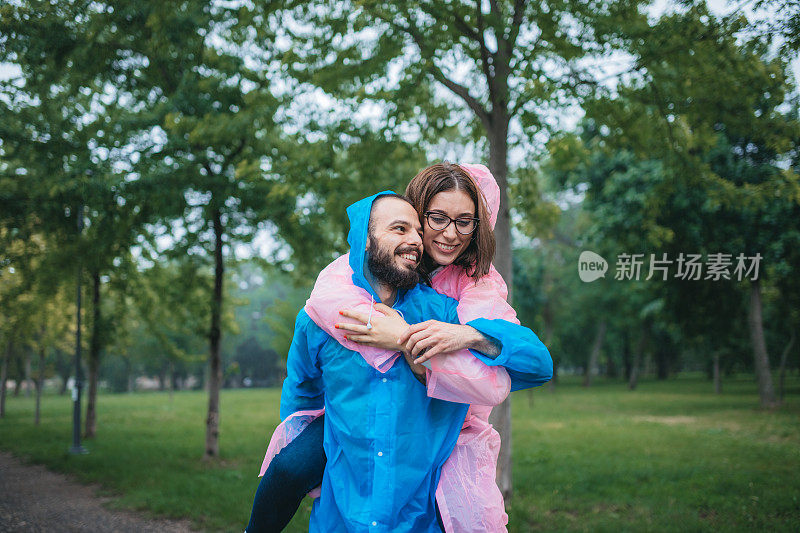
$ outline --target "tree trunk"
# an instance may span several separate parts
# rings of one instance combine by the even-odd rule
[[[604,318],[600,322],[589,356],[586,369],[585,368],[583,386],[586,387],[590,387],[592,376],[592,370],[596,367],[605,337],[606,329],[606,319]]]
[[[5,414],[5,407],[7,392],[8,362],[12,348],[12,344],[9,340],[6,345],[6,349],[3,354],[3,358],[0,367],[0,418],[4,418]]]
[[[779,400],[782,404],[784,399],[785,385],[786,363],[789,355],[794,345],[796,338],[796,331],[791,328],[790,339],[782,353],[780,362],[779,373]]]
[[[720,361],[720,357],[718,353],[715,353],[713,357],[713,374],[714,390],[715,394],[721,394],[721,384]]]
[[[493,110],[493,129],[486,128],[489,139],[489,168],[498,183],[500,194],[500,205],[494,232],[496,241],[495,267],[506,283],[509,291],[508,298],[509,303],[513,303],[513,278],[510,221],[510,212],[507,189],[508,167],[508,128],[509,120],[506,109],[498,107]],[[511,456],[512,452],[511,429],[511,395],[504,402],[492,410],[490,421],[498,432],[501,439],[501,447],[499,452],[497,472],[497,484],[506,501],[512,497],[513,487]]]
[[[30,397],[33,387],[32,370],[31,366],[32,352],[30,349],[26,349],[24,357],[24,371],[25,393],[25,397]]]
[[[222,242],[223,230],[220,211],[216,208],[213,214],[213,225],[215,241],[214,257],[215,265],[214,287],[211,314],[211,321],[209,339],[210,343],[208,388],[209,394],[208,412],[206,426],[205,459],[219,457],[219,422],[220,414],[219,409],[220,389],[222,378],[221,358],[220,353],[221,331],[221,316],[223,296],[223,280],[224,270]]]
[[[102,347],[101,337],[103,334],[101,320],[101,298],[100,294],[101,282],[99,271],[93,271],[92,276],[93,294],[92,298],[93,314],[91,340],[90,340],[88,364],[88,392],[85,431],[84,438],[93,438],[96,434],[96,411],[98,380],[98,374],[100,354]]]
[[[755,367],[761,407],[773,407],[776,402],[768,355],[764,337],[760,283],[757,279],[751,282],[751,295],[748,319],[753,351]]]
[[[641,374],[646,376],[652,374],[652,358],[651,354],[647,353],[642,354],[644,366]]]
[[[125,357],[125,364],[126,372],[128,383],[127,388],[127,392],[135,392],[135,377],[133,373],[132,365],[129,357]]]
[[[22,388],[23,378],[24,372],[21,358],[18,353],[14,358],[15,365],[16,369],[16,377],[14,381],[14,397],[19,397]]]
[[[36,386],[35,418],[34,422],[37,427],[40,423],[40,412],[41,398],[44,384],[45,374],[45,349],[42,341],[40,342],[38,364],[39,365]],[[42,332],[42,339],[44,336],[44,329]]]
[[[56,348],[55,351],[55,365],[57,373],[61,379],[61,382],[58,394],[62,396],[66,394],[67,386],[71,373],[71,368],[68,362],[64,365],[64,354],[60,349]]]
[[[647,343],[648,335],[648,324],[643,324],[635,351],[633,355],[633,361],[631,367],[628,385],[629,390],[635,390],[638,385],[638,380],[640,372],[640,368],[644,355],[644,351]]]
[[[624,379],[630,383],[631,374],[632,370],[632,364],[629,333],[627,329],[624,329],[622,335],[623,341],[623,375]]]
[[[656,369],[656,376],[658,380],[664,380],[668,379],[670,372],[670,356],[672,355],[671,351],[673,348],[667,334],[662,330],[655,331],[655,345],[654,354]]]

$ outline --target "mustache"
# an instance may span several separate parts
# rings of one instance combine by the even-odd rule
[[[420,247],[410,246],[402,246],[404,247],[397,248],[395,251],[396,254],[400,254],[414,252],[417,254],[418,258],[422,256],[422,251]]]

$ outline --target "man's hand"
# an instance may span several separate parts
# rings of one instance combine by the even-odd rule
[[[346,332],[345,338],[367,346],[372,346],[393,351],[404,351],[404,346],[397,342],[398,337],[408,328],[408,324],[397,311],[381,303],[375,303],[371,319],[368,314],[350,310],[341,310],[339,315],[356,320],[362,324],[344,323],[335,323],[335,328],[340,329]],[[367,327],[368,321],[371,327]]]
[[[495,357],[500,354],[500,349],[495,342],[485,337],[471,326],[446,323],[433,320],[429,320],[411,326],[397,340],[398,344],[404,345],[404,352],[408,353],[415,364],[419,364],[438,354],[453,352],[462,349],[473,349],[481,352],[490,357]]]

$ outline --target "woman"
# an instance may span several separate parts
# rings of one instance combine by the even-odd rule
[[[507,521],[502,496],[494,481],[500,437],[487,421],[492,406],[501,402],[510,391],[547,382],[552,372],[552,363],[545,347],[536,338],[536,353],[504,351],[496,359],[467,351],[459,343],[461,326],[429,321],[409,328],[391,308],[372,303],[364,291],[353,286],[347,255],[335,261],[321,273],[305,309],[314,322],[345,346],[360,353],[368,364],[382,372],[393,365],[401,349],[426,368],[426,386],[430,397],[471,404],[454,451],[443,467],[436,495],[440,524],[445,531],[504,531]],[[518,323],[515,313],[506,301],[506,285],[491,264],[494,253],[493,228],[499,207],[499,188],[487,168],[481,165],[453,165],[444,163],[425,168],[410,183],[406,192],[422,218],[424,253],[421,269],[435,290],[459,300],[458,313],[462,324],[474,319],[502,319]],[[295,511],[300,499],[285,502],[287,478],[304,481],[294,487],[295,492],[312,488],[320,481],[325,456],[311,450],[321,449],[322,418],[321,411],[297,413],[286,419],[275,432],[261,469],[266,478],[259,487],[248,531],[257,531],[264,504],[290,513],[283,526]],[[271,461],[289,442],[293,442],[280,456],[304,457],[303,461]],[[277,492],[268,486],[279,477],[282,490],[278,498],[264,494]],[[342,322],[342,315],[357,322]],[[293,465],[281,470],[277,463]]]

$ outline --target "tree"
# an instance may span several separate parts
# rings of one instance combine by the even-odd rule
[[[131,136],[130,115],[127,107],[129,92],[118,85],[119,59],[112,47],[103,46],[112,27],[98,32],[98,20],[104,16],[103,4],[83,1],[72,1],[55,4],[23,2],[3,6],[0,57],[20,68],[20,76],[2,83],[2,107],[7,120],[0,131],[6,180],[3,184],[10,209],[4,213],[3,222],[11,228],[27,227],[48,237],[48,262],[65,271],[83,270],[88,273],[92,296],[88,359],[89,388],[85,435],[92,438],[96,430],[97,378],[101,352],[114,325],[114,316],[102,316],[102,282],[118,261],[124,258],[133,244],[148,211],[127,201],[124,195],[126,175],[118,163],[128,157],[120,152]],[[87,226],[83,236],[76,236],[78,224]]]
[[[664,15],[647,35],[635,31],[629,35],[635,66],[630,79],[616,88],[618,95],[600,96],[587,104],[587,115],[596,121],[606,146],[629,149],[639,157],[660,160],[666,175],[646,203],[652,221],[671,230],[670,241],[682,243],[680,229],[693,231],[685,220],[676,220],[670,210],[682,203],[684,208],[689,202],[675,194],[686,193],[700,210],[688,216],[709,221],[702,228],[705,246],[753,257],[770,248],[789,219],[780,216],[800,200],[800,181],[796,172],[785,163],[796,157],[800,121],[784,111],[791,88],[785,61],[770,56],[767,43],[759,39],[739,41],[738,36],[746,26],[746,20],[736,15],[720,19],[711,14],[703,3]],[[766,407],[775,401],[763,328],[762,285],[759,277],[750,283],[748,322],[761,402]]]
[[[303,204],[313,190],[314,171],[309,172],[310,156],[319,154],[318,143],[283,134],[275,116],[282,104],[274,94],[270,57],[273,37],[265,21],[273,7],[268,5],[240,6],[193,1],[176,7],[157,2],[130,2],[98,17],[98,28],[121,28],[123,35],[106,34],[119,55],[131,58],[123,75],[140,111],[136,118],[141,128],[140,158],[133,169],[137,199],[156,194],[157,218],[155,229],[171,235],[173,242],[168,251],[156,243],[152,248],[155,254],[205,263],[213,273],[209,299],[208,322],[204,333],[208,342],[208,383],[209,399],[206,421],[205,458],[219,456],[220,389],[223,375],[221,348],[225,310],[225,265],[232,257],[236,246],[251,242],[259,228],[271,224],[278,229],[278,238],[289,243],[307,241],[308,245],[324,242],[325,233],[304,231],[297,229],[322,218]]]
[[[39,425],[41,399],[45,370],[47,352],[54,349],[65,349],[70,341],[69,328],[74,311],[66,295],[65,286],[59,278],[60,272],[45,250],[53,244],[41,235],[27,235],[24,240],[5,239],[6,254],[3,258],[4,267],[0,272],[0,303],[5,311],[4,318],[0,324],[0,337],[5,347],[0,374],[0,417],[4,412],[9,359],[13,353],[23,350],[25,359],[24,376],[30,386],[32,374],[31,358],[35,353],[38,357],[37,363],[38,371],[35,381],[35,399],[34,424]],[[14,233],[18,236],[22,233],[5,231],[4,236]],[[17,376],[18,384],[22,376]]]

